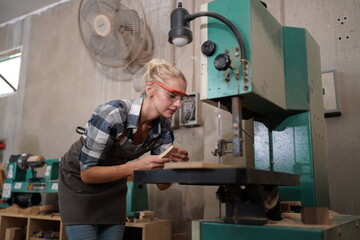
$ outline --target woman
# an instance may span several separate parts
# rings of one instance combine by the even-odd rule
[[[117,100],[106,103],[97,107],[86,126],[83,136],[71,146],[70,150],[63,156],[60,162],[59,185],[59,204],[61,216],[69,240],[94,239],[121,239],[125,228],[126,196],[127,189],[126,184],[127,177],[132,175],[135,170],[162,169],[165,163],[172,161],[189,161],[188,152],[182,149],[168,158],[161,158],[157,156],[169,147],[174,142],[174,136],[171,127],[171,119],[173,115],[181,106],[182,102],[187,96],[185,92],[187,85],[185,77],[180,70],[162,60],[155,59],[146,64],[146,71],[143,77],[145,84],[144,97],[133,100]],[[152,155],[141,156],[150,150]],[[169,186],[157,185],[162,190]]]

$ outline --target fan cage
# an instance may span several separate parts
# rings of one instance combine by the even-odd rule
[[[135,61],[145,46],[147,32],[145,15],[141,3],[134,0],[82,0],[79,9],[79,26],[81,35],[84,43],[92,56],[97,61],[107,66],[125,68]],[[111,30],[108,36],[102,36],[96,33],[94,25],[94,19],[100,15],[104,15],[110,20]]]

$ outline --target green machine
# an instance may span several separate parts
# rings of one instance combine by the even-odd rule
[[[26,207],[36,205],[41,202],[41,193],[57,193],[58,189],[58,185],[57,178],[58,180],[59,159],[46,159],[41,156],[34,156],[30,154],[21,154],[17,155],[12,155],[9,160],[6,172],[6,177],[4,181],[3,189],[0,206],[1,208],[5,208],[16,202],[20,206]],[[44,177],[39,178],[35,169],[44,167]]]
[[[59,159],[46,159],[41,156],[34,156],[31,154],[20,154],[11,156],[8,163],[0,203],[0,208],[6,208],[15,203],[23,207],[27,207],[40,204],[41,200],[41,193],[54,194],[58,194],[58,181]],[[127,197],[127,201],[126,216],[131,217],[138,217],[138,211],[147,210],[148,206],[147,186],[144,184],[137,184],[128,180],[127,185],[128,190]],[[38,177],[36,169],[40,168],[44,168],[44,177]]]
[[[126,216],[129,217],[138,217],[139,215],[139,211],[149,210],[148,209],[148,198],[147,185],[145,184],[139,184],[135,183],[132,181],[128,181],[127,184],[127,190],[128,188],[126,199]]]
[[[209,103],[215,105],[219,102],[234,115],[240,119],[254,119],[254,168],[296,174],[300,175],[300,186],[279,187],[282,200],[300,200],[304,206],[329,206],[329,197],[325,141],[325,125],[323,107],[321,76],[320,53],[319,47],[310,34],[303,28],[284,27],[273,17],[260,1],[254,0],[246,0],[234,1],[225,1],[215,1],[203,6],[205,12],[215,12],[227,18],[239,32],[243,39],[243,48],[229,29],[219,20],[211,18],[202,18],[202,37],[203,46],[211,44],[216,46],[215,51],[210,55],[203,50],[202,66],[207,66],[202,71],[204,90],[203,97]],[[232,106],[234,101],[240,106],[241,112]],[[234,123],[241,129],[241,120]],[[246,55],[241,53],[241,50],[246,51]],[[238,144],[233,146],[241,145],[242,141]]]
[[[322,93],[320,55],[319,46],[306,29],[282,26],[268,11],[265,3],[258,0],[216,0],[203,5],[201,11],[191,14],[179,3],[177,8],[171,13],[171,29],[169,33],[169,42],[177,46],[184,46],[192,41],[192,32],[189,27],[192,20],[201,17],[201,53],[202,100],[212,105],[223,108],[232,114],[232,139],[219,139],[214,153],[219,156],[229,153],[227,145],[232,144],[231,153],[235,159],[243,159],[245,149],[250,146],[252,154],[245,154],[245,167],[209,169],[169,169],[146,171],[134,171],[134,181],[141,183],[163,183],[176,182],[181,184],[202,185],[218,185],[219,189],[216,194],[219,200],[226,205],[226,217],[221,219],[196,221],[193,225],[193,240],[231,239],[247,240],[254,239],[306,239],[310,240],[345,239],[360,239],[359,216],[333,216],[333,224],[328,226],[284,225],[279,205],[280,201],[300,201],[302,207],[329,207],[329,195],[325,140],[325,126]],[[252,140],[245,141],[243,121],[249,122],[253,130]]]

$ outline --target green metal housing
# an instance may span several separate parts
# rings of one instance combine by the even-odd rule
[[[282,200],[300,200],[304,206],[329,206],[329,197],[325,142],[325,125],[324,118],[321,80],[320,59],[319,47],[309,33],[304,29],[300,28],[284,27],[284,48],[285,64],[287,111],[297,110],[301,108],[309,110],[294,114],[289,116],[278,125],[272,129],[268,129],[264,124],[259,123],[255,123],[255,166],[258,168],[291,173],[299,174],[301,183],[300,187],[280,187],[281,191]]]
[[[239,45],[234,35],[228,27],[217,19],[202,17],[201,33],[203,42],[210,40],[216,43],[216,51],[211,57],[203,55],[201,60],[202,72],[202,100],[216,106],[218,100],[223,104],[229,101],[230,97],[240,95],[243,109],[243,113],[251,112],[251,117],[255,119],[254,130],[254,145],[255,167],[261,169],[299,174],[301,183],[299,187],[281,187],[281,199],[301,201],[304,206],[329,206],[329,197],[325,141],[325,131],[321,79],[320,51],[318,45],[308,32],[304,28],[283,27],[258,0],[222,0],[208,3],[203,6],[201,10],[219,13],[231,21],[239,30],[244,40],[247,51],[247,59],[250,63],[249,80],[244,80],[243,72],[238,51]],[[227,53],[230,57],[233,66],[225,71],[218,71],[214,66],[214,60],[219,53]]]
[[[249,110],[262,115],[273,114],[274,111],[279,111],[286,107],[284,65],[283,48],[283,34],[282,27],[259,1],[243,0],[239,1],[233,0],[225,0],[223,1],[214,1],[207,4],[203,10],[219,13],[227,18],[237,27],[244,40],[247,51],[248,61],[250,61],[249,80],[245,82],[240,60],[239,45],[234,35],[228,27],[218,20],[213,18],[202,18],[202,30],[203,42],[208,39],[216,43],[216,52],[211,56],[202,58],[202,65],[208,68],[202,75],[205,90],[203,98],[214,100],[221,99],[237,95],[242,95],[242,104]],[[216,56],[221,53],[228,53],[232,63],[232,68],[225,71],[219,71],[215,69],[213,63]]]
[[[254,226],[244,225],[228,224],[212,222],[205,222],[207,221],[200,222],[200,237],[196,236],[195,240],[199,239],[204,240],[227,239],[252,240],[257,239],[296,240],[322,240],[345,239],[360,239],[360,231],[359,227],[360,221],[358,217],[354,216],[335,216],[333,220],[333,224],[328,226],[321,225],[308,227],[305,225],[300,224],[276,225],[276,223],[262,226]]]
[[[138,184],[128,180],[127,185],[127,189],[128,189],[126,197],[126,216],[131,217],[136,217],[139,215],[138,211],[141,211],[148,210],[148,202],[147,185],[145,184]]]

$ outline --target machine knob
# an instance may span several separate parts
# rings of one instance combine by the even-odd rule
[[[229,68],[231,63],[230,56],[224,53],[222,54],[217,55],[214,61],[215,68],[220,71],[223,71]]]
[[[207,56],[212,56],[214,53],[216,48],[216,44],[213,41],[209,40],[207,41],[206,41],[202,44],[201,49],[202,53]]]

